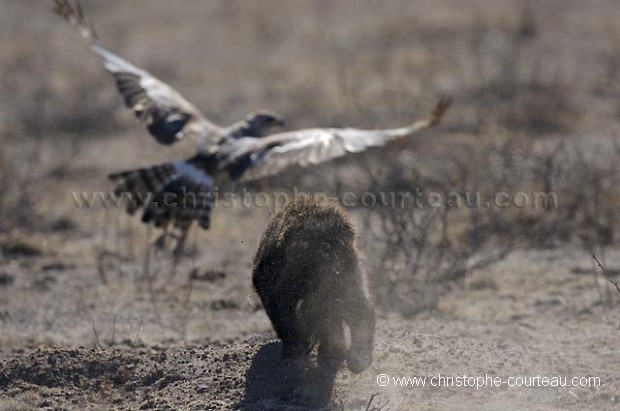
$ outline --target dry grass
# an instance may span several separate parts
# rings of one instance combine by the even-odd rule
[[[39,409],[43,402],[39,395],[34,392],[30,391],[26,391],[14,398],[5,400],[0,400],[0,411],[33,411]]]

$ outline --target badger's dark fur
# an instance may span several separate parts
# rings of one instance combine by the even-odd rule
[[[283,342],[282,359],[305,356],[311,352],[314,346],[318,345],[318,365],[337,366],[346,360],[348,368],[355,373],[361,372],[371,364],[375,321],[373,309],[369,299],[364,277],[359,267],[355,243],[355,230],[352,222],[343,210],[335,204],[314,197],[300,196],[289,203],[273,217],[264,233],[254,260],[253,283],[278,336]],[[346,344],[345,325],[350,329],[350,348]]]

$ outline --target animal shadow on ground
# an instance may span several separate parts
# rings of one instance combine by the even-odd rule
[[[278,341],[266,344],[256,353],[246,374],[246,387],[244,399],[237,405],[237,409],[248,410],[285,409],[289,406],[322,407],[328,405],[332,394],[337,369],[322,369],[312,365],[309,358],[305,358],[293,360],[281,360],[282,343]]]

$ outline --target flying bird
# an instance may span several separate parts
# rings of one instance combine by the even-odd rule
[[[193,158],[111,174],[109,178],[116,183],[115,195],[129,195],[125,206],[130,214],[142,209],[142,221],[160,227],[174,226],[184,233],[195,220],[204,229],[209,229],[213,188],[225,180],[245,182],[277,174],[292,166],[310,166],[352,153],[361,152],[371,147],[383,146],[391,141],[408,137],[419,131],[437,125],[452,101],[448,98],[441,99],[428,117],[404,127],[380,130],[364,130],[352,128],[315,128],[284,132],[273,132],[285,125],[282,117],[275,112],[263,110],[248,114],[245,119],[226,127],[219,126],[205,118],[196,107],[170,86],[107,49],[100,42],[92,25],[86,20],[79,0],[55,0],[54,10],[71,24],[89,44],[91,50],[99,56],[103,65],[115,78],[117,87],[125,103],[146,126],[150,134],[161,144],[170,145],[184,138],[192,138],[196,143],[197,151]]]

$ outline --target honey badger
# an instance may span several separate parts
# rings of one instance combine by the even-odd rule
[[[282,359],[300,358],[309,355],[314,346],[318,345],[318,367],[338,368],[345,360],[349,370],[355,373],[363,371],[371,364],[375,322],[374,310],[369,300],[365,279],[359,266],[355,243],[355,231],[352,221],[339,206],[312,196],[300,196],[290,202],[271,219],[263,235],[254,260],[253,283],[278,336],[283,342]],[[346,344],[345,324],[350,331],[350,347]]]

